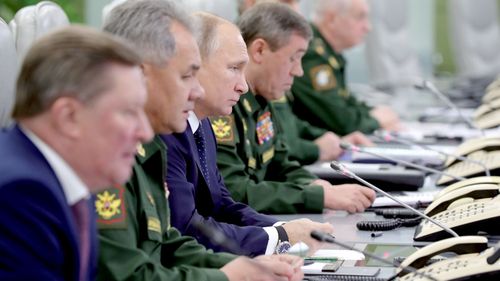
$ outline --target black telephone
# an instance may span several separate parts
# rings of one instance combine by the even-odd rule
[[[500,177],[482,177],[479,179],[470,179],[457,183],[453,186],[448,187],[448,192],[440,193],[436,199],[427,207],[424,213],[434,219],[444,224],[448,227],[452,229],[460,235],[473,235],[480,231],[490,234],[500,234],[500,230],[497,226],[500,221]],[[416,229],[414,237],[414,241],[436,241],[450,236],[450,234],[438,226],[424,219]]]
[[[429,276],[437,280],[498,280],[500,276],[500,250],[496,247],[488,248],[488,241],[485,237],[477,236],[461,236],[442,240],[426,246],[407,257],[397,270],[398,280],[430,280]],[[429,259],[443,253],[451,252],[458,255],[435,262],[427,266]],[[409,266],[416,268],[416,272],[403,271]]]
[[[485,138],[472,139],[460,145],[454,153],[482,163],[489,169],[492,175],[500,175],[500,138],[496,137],[483,137]],[[445,163],[445,168],[444,172],[460,177],[474,177],[484,175],[484,167],[473,162],[461,161],[453,157],[448,157]],[[437,185],[448,185],[457,181],[453,178],[443,175],[436,182]]]

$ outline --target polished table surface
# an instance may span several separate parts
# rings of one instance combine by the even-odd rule
[[[329,210],[321,214],[308,214],[286,215],[275,215],[279,220],[286,221],[305,217],[318,222],[330,222],[334,227],[333,236],[340,241],[349,244],[353,245],[357,243],[374,244],[405,245],[414,245],[419,246],[428,244],[428,242],[417,242],[413,241],[413,236],[415,231],[415,227],[403,227],[388,231],[383,231],[383,235],[378,237],[371,237],[371,231],[361,231],[356,228],[356,224],[358,221],[369,220],[386,220],[381,216],[379,216],[372,212],[368,212],[353,214],[349,214],[343,211],[333,211]]]

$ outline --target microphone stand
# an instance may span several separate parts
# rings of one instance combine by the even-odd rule
[[[417,89],[427,89],[437,97],[449,107],[456,111],[462,121],[463,121],[471,128],[480,130],[481,133],[484,137],[485,133],[484,130],[480,129],[477,128],[469,119],[464,116],[462,111],[447,97],[439,90],[437,88],[433,83],[428,80],[424,79],[422,82],[414,85]]]
[[[486,176],[490,178],[491,174],[487,166],[483,163],[460,155],[456,155],[444,152],[437,149],[432,148],[426,145],[413,142],[400,138],[395,137],[395,136],[388,132],[383,132],[385,133],[379,132],[380,133],[375,132],[374,136],[382,140],[389,142],[394,142],[402,144],[411,146],[415,145],[427,150],[433,151],[447,157],[453,157],[459,160],[476,164],[482,167],[485,171]]]
[[[455,237],[459,237],[459,235],[451,229],[444,225],[438,221],[433,219],[421,212],[391,195],[381,189],[359,177],[350,171],[343,165],[336,161],[332,161],[331,164],[332,169],[348,177],[355,179],[360,182],[389,198],[404,207],[412,211],[422,218],[428,220],[450,234]]]
[[[340,147],[343,149],[358,152],[366,153],[384,159],[400,164],[414,168],[419,170],[423,170],[434,174],[438,174],[447,176],[454,179],[458,181],[465,180],[466,178],[458,176],[453,175],[446,172],[441,171],[421,165],[419,165],[403,160],[375,153],[359,148],[361,147],[354,146],[350,144],[344,143],[340,143]]]

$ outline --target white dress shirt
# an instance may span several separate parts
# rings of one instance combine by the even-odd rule
[[[54,150],[31,131],[28,128],[19,127],[40,151],[47,161],[55,173],[63,189],[68,205],[71,206],[82,199],[89,197],[90,195],[88,188],[76,173],[64,159],[57,154]]]

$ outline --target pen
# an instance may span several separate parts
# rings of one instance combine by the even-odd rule
[[[377,232],[373,232],[371,233],[371,237],[379,237],[383,235],[383,232],[379,231]]]

